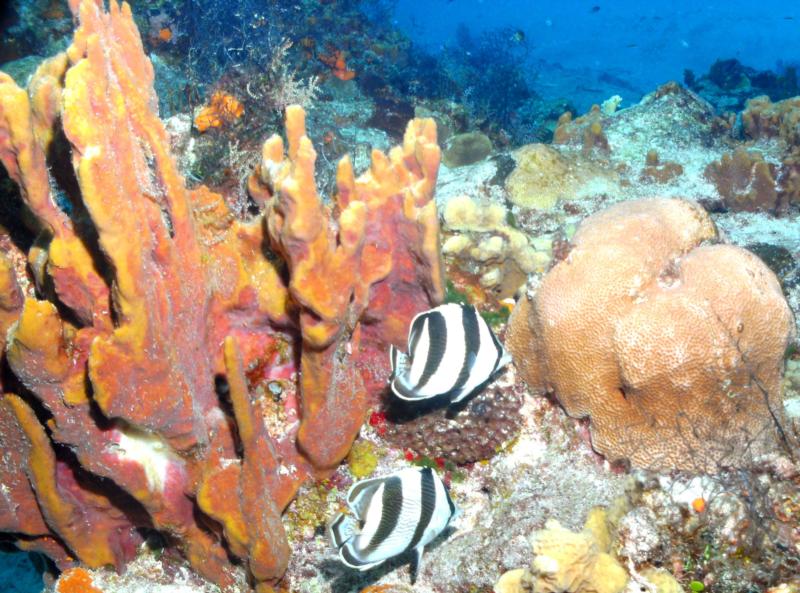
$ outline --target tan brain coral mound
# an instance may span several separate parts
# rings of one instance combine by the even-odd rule
[[[731,245],[702,245],[717,235],[713,224],[701,207],[683,200],[654,199],[620,203],[585,220],[576,234],[570,254],[547,274],[534,294],[522,299],[510,320],[507,344],[530,387],[541,392],[554,392],[570,416],[591,418],[592,446],[610,459],[626,458],[639,468],[715,471],[722,466],[745,466],[775,449],[782,435],[776,425],[782,422],[781,375],[785,350],[794,336],[793,317],[775,276],[755,255]]]

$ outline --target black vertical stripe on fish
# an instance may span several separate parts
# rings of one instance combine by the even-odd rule
[[[450,393],[456,393],[465,385],[469,378],[480,347],[480,330],[478,314],[474,307],[469,306],[467,307],[462,307],[462,325],[464,330],[465,342],[465,353],[461,368],[455,382],[451,388]]]
[[[341,556],[348,565],[355,567],[366,566],[373,563],[354,557],[348,546],[343,546],[340,551]]]
[[[340,514],[333,522],[330,527],[331,533],[333,537],[333,543],[336,548],[340,548],[344,544],[345,540],[339,530],[346,517],[344,514]]]
[[[429,315],[425,314],[420,314],[413,321],[409,335],[408,348],[408,353],[413,356],[415,350],[419,339],[423,331],[425,324],[425,322]]]
[[[427,355],[424,368],[421,376],[415,387],[419,391],[430,379],[439,367],[444,356],[447,344],[447,329],[444,315],[437,311],[432,311],[428,317],[427,331],[429,343]],[[411,357],[415,356],[415,350],[410,350]]]
[[[348,503],[355,514],[360,519],[364,519],[366,509],[369,504],[374,493],[380,486],[384,478],[376,478],[369,480],[364,480],[354,485],[348,493]]]
[[[403,501],[402,482],[400,478],[393,476],[384,481],[384,488],[382,498],[381,517],[378,527],[371,540],[364,550],[365,555],[375,551],[393,532],[397,525],[402,508]]]
[[[401,396],[409,400],[413,400],[426,399],[426,396],[422,396],[414,391],[412,387],[405,385],[400,377],[395,377],[392,382],[392,389]]]
[[[408,549],[416,548],[431,520],[436,504],[436,491],[434,479],[431,468],[425,468],[421,471],[420,480],[420,491],[421,513],[411,540],[408,546]]]

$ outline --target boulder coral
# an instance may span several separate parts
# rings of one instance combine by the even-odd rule
[[[610,459],[628,458],[634,466],[662,470],[716,471],[723,467],[749,465],[784,442],[781,374],[787,347],[794,338],[794,319],[775,276],[754,254],[735,246],[708,243],[716,238],[715,226],[703,209],[694,203],[676,199],[653,199],[619,203],[586,219],[575,234],[568,254],[521,300],[510,318],[506,344],[527,383],[538,392],[554,394],[572,417],[589,417],[593,448]]]
[[[25,91],[0,72],[0,160],[19,187],[35,239],[26,253],[4,234],[0,256],[4,297],[0,315],[3,361],[0,442],[4,454],[0,466],[0,531],[22,548],[44,552],[62,569],[78,564],[124,568],[148,532],[155,531],[201,575],[227,592],[249,586],[265,592],[283,575],[290,553],[280,516],[304,480],[325,478],[347,453],[388,372],[385,353],[389,343],[402,344],[412,315],[442,301],[444,293],[436,209],[432,198],[440,157],[432,120],[411,121],[402,144],[387,155],[374,151],[370,170],[357,179],[347,158],[340,163],[333,207],[324,206],[314,187],[314,153],[299,106],[287,110],[287,155],[278,135],[265,142],[261,166],[249,183],[262,211],[250,220],[237,220],[221,196],[203,187],[188,189],[170,154],[168,136],[156,112],[153,73],[127,3],[70,0],[79,26],[67,51],[41,64]],[[264,389],[270,379],[286,385],[279,415]]]

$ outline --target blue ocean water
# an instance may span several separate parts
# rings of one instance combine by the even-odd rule
[[[526,0],[428,0],[423,11],[418,0],[397,0],[394,16],[396,26],[417,44],[435,55],[459,45],[459,31],[465,28],[473,38],[498,30],[523,33],[526,75],[533,79],[536,92],[544,96],[557,96],[572,88],[571,98],[580,110],[606,97],[591,96],[615,85],[627,103],[638,101],[641,95],[670,80],[682,81],[686,69],[703,74],[718,59],[735,59],[752,68],[782,72],[788,66],[800,66],[800,3],[789,0],[738,0],[710,2],[691,0],[673,0],[666,2],[627,0],[546,1]]]

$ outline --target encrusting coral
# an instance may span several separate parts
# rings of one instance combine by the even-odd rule
[[[501,204],[480,202],[462,194],[448,200],[443,210],[443,230],[452,234],[442,243],[443,254],[453,256],[467,271],[479,273],[481,286],[494,289],[501,297],[512,296],[525,281],[527,274],[544,270],[549,262],[549,254],[537,250],[525,234],[509,225],[505,208]]]
[[[683,589],[676,579],[667,570],[647,565],[638,570],[634,564],[627,563],[627,570],[615,554],[620,541],[627,539],[618,533],[618,522],[630,508],[618,499],[610,508],[594,507],[589,511],[583,529],[576,533],[565,528],[554,520],[547,521],[543,529],[535,531],[530,538],[533,555],[533,560],[528,568],[513,569],[504,573],[494,585],[494,593],[619,593],[632,590],[650,591],[654,593],[683,593]]]
[[[305,134],[304,113],[298,106],[287,111],[288,157],[278,136],[265,142],[261,166],[249,185],[265,214],[247,222],[235,219],[222,197],[205,188],[187,189],[168,150],[168,136],[156,113],[153,74],[127,3],[71,0],[79,25],[68,51],[42,64],[25,91],[0,72],[0,158],[33,216],[32,228],[39,235],[27,255],[33,283],[21,276],[10,245],[0,259],[5,293],[0,324],[10,327],[4,348],[10,373],[4,375],[0,414],[1,478],[8,492],[0,501],[0,531],[12,534],[19,547],[46,552],[62,569],[75,564],[122,567],[135,555],[143,529],[160,531],[198,573],[228,591],[243,581],[264,592],[284,573],[289,553],[280,515],[305,479],[325,477],[346,455],[387,373],[385,352],[389,343],[402,345],[412,315],[442,301],[444,292],[433,191],[440,155],[432,120],[415,120],[409,126],[402,145],[387,155],[374,151],[371,169],[356,180],[348,159],[339,164],[334,218],[315,191],[314,150]],[[273,411],[251,387],[272,378],[290,379],[300,370],[299,394],[287,389],[285,423],[272,422]]]
[[[725,205],[732,210],[754,211],[758,210],[775,211],[781,206],[775,180],[776,166],[764,160],[763,155],[756,151],[749,151],[739,146],[733,153],[723,155],[720,160],[709,164],[705,170],[705,176],[714,183]]]
[[[573,238],[570,251],[513,310],[506,342],[523,377],[536,392],[553,392],[571,416],[589,417],[594,449],[612,459],[627,458],[637,467],[666,470],[677,469],[715,471],[723,467],[748,465],[774,450],[784,437],[781,377],[785,350],[794,336],[794,319],[774,274],[751,252],[729,245],[703,245],[716,237],[715,227],[705,212],[696,204],[676,199],[654,199],[620,203],[586,219]]]
[[[562,527],[556,520],[549,520],[544,528],[533,533],[530,538],[533,555],[531,566],[527,569],[515,569],[503,575],[494,588],[499,593],[622,593],[628,583],[629,576],[617,559],[610,555],[610,535],[606,526],[605,510],[598,508],[591,511],[582,532],[576,533]]]
[[[579,190],[590,183],[596,186],[613,186],[620,180],[617,172],[589,158],[590,153],[565,153],[553,145],[541,144],[531,144],[522,147],[514,152],[516,167],[506,180],[505,185],[509,200],[514,204],[523,208],[531,208],[543,210],[551,209],[561,200],[568,198],[572,199]]]
[[[787,206],[800,203],[800,130],[800,98],[796,97],[773,103],[766,97],[758,97],[748,101],[742,115],[742,127],[746,138],[756,141],[763,140],[777,140],[781,152],[779,165],[773,168],[778,210],[786,211]]]

